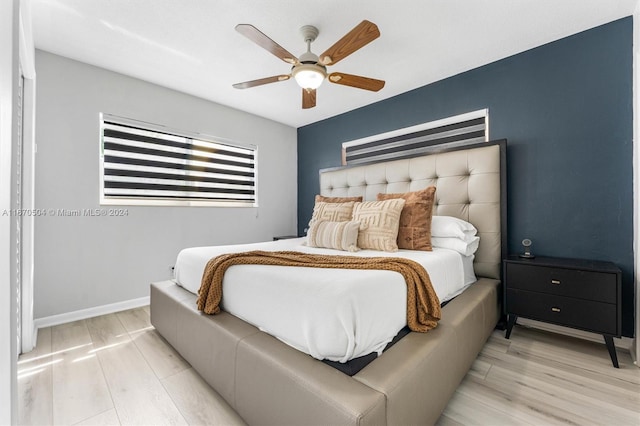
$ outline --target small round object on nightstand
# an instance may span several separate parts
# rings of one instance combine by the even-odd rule
[[[520,254],[519,255],[520,258],[523,258],[532,259],[536,257],[531,253],[530,248],[532,244],[531,240],[527,238],[526,238],[522,240],[522,244],[524,248],[524,253]]]

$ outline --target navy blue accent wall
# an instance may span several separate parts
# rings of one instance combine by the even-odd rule
[[[338,116],[298,128],[298,225],[300,233],[311,216],[315,194],[319,191],[318,169],[340,165],[342,142],[488,107],[491,139],[508,139],[508,245],[511,254],[521,250],[520,241],[526,237],[533,240],[533,252],[541,255],[614,261],[623,271],[623,335],[633,336],[633,272],[632,109],[632,18],[628,17],[560,40]]]

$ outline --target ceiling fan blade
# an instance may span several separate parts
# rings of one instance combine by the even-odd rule
[[[292,64],[297,64],[298,60],[297,57],[289,52],[252,25],[248,24],[238,24],[234,29],[255,43],[268,51],[285,62]]]
[[[377,26],[370,21],[364,20],[337,42],[322,54],[320,56],[319,62],[324,65],[333,65],[364,46],[379,37],[380,33]]]
[[[371,78],[348,74],[335,72],[328,75],[328,80],[333,83],[362,89],[376,92],[380,90],[384,87],[386,81]]]
[[[303,109],[307,109],[312,108],[316,106],[316,90],[314,89],[302,89],[302,107]]]
[[[249,81],[233,84],[233,87],[237,89],[244,89],[258,86],[271,83],[288,80],[290,77],[290,75],[279,75],[277,76],[267,77],[265,78]]]

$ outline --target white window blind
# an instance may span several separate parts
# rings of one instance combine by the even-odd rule
[[[161,126],[139,122],[101,113],[101,157],[102,173],[101,204],[195,205],[244,206],[257,206],[256,173],[257,148],[232,144],[208,137],[170,130]]]
[[[342,148],[342,165],[348,165],[409,157],[427,153],[437,149],[463,145],[478,142],[489,141],[488,110],[484,109],[476,111],[393,131],[343,143]]]

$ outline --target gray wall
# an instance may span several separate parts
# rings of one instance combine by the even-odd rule
[[[198,98],[42,51],[36,51],[37,88],[36,135],[37,146],[36,169],[36,209],[99,209],[99,113],[104,112],[176,128],[258,145],[258,208],[168,207],[128,206],[128,217],[37,217],[35,225],[35,278],[34,317],[39,318],[149,296],[149,282],[171,278],[170,270],[180,249],[186,247],[264,241],[278,235],[295,233],[297,220],[296,129]]]

